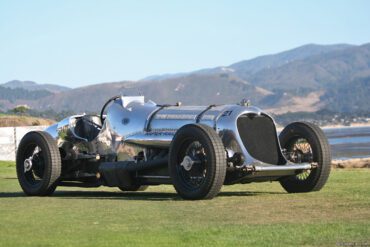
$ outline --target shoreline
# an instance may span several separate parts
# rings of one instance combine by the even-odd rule
[[[351,128],[366,127],[370,127],[370,123],[354,123],[348,126],[344,125],[330,125],[320,126],[320,128],[325,129],[329,129],[346,128]]]
[[[318,126],[322,129],[327,130],[333,129],[350,128],[364,128],[369,127],[370,129],[370,123],[355,123],[348,126],[344,125],[332,125]],[[284,126],[278,125],[276,125],[276,129],[279,133],[280,132],[284,129]]]
[[[331,164],[332,168],[346,169],[351,168],[370,168],[370,157],[366,158],[356,158],[345,160],[332,160]]]

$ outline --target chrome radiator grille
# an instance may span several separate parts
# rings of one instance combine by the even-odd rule
[[[285,159],[282,154],[280,149],[279,144],[276,133],[275,125],[271,119],[263,114],[259,116],[255,114],[241,115],[237,120],[237,126],[239,134],[245,147],[250,155],[254,158],[265,163],[276,165],[281,165],[286,163]]]

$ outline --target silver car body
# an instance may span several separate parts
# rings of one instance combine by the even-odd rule
[[[243,142],[237,122],[243,116],[262,117],[274,127],[269,130],[272,134],[271,139],[277,143],[277,149],[274,154],[280,156],[279,162],[270,165],[284,165],[288,162],[283,157],[277,135],[274,120],[260,109],[243,102],[239,104],[228,105],[194,106],[169,105],[161,106],[151,101],[144,102],[144,96],[136,96],[132,97],[122,96],[108,107],[104,123],[96,137],[91,140],[79,135],[76,130],[76,126],[78,122],[84,115],[77,115],[69,117],[46,129],[57,141],[65,159],[77,159],[82,155],[101,155],[110,156],[119,160],[133,160],[136,155],[141,151],[145,152],[146,148],[169,148],[172,140],[177,130],[183,126],[188,124],[197,123],[208,125],[215,129],[223,141],[228,157],[232,157],[236,153],[241,153],[244,161],[242,166],[248,167],[266,163],[263,160],[257,159],[249,152]],[[94,122],[98,125],[100,120],[95,116]],[[247,130],[244,131],[254,131],[253,129]]]

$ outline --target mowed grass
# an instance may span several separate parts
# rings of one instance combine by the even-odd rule
[[[224,186],[222,192],[214,200],[200,201],[183,201],[177,195],[172,186],[152,186],[146,192],[124,193],[114,188],[85,189],[59,187],[53,197],[25,197],[21,191],[16,178],[14,162],[0,162],[0,246],[7,246],[219,246],[295,246],[299,245],[314,246],[334,246],[349,244],[370,245],[370,169],[344,170],[334,170],[326,187],[320,192],[301,194],[287,194],[278,183],[258,183],[242,185]]]

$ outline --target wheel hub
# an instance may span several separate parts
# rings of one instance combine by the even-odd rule
[[[33,165],[33,160],[35,155],[39,155],[37,154],[42,150],[37,146],[36,146],[31,156],[28,158],[24,160],[24,173],[25,173],[31,170]]]
[[[183,168],[187,171],[190,171],[191,170],[194,163],[195,163],[190,156],[186,155],[180,165],[184,167]]]
[[[24,173],[25,173],[31,170],[32,168],[32,164],[33,166],[32,161],[32,157],[29,158],[24,161]]]

